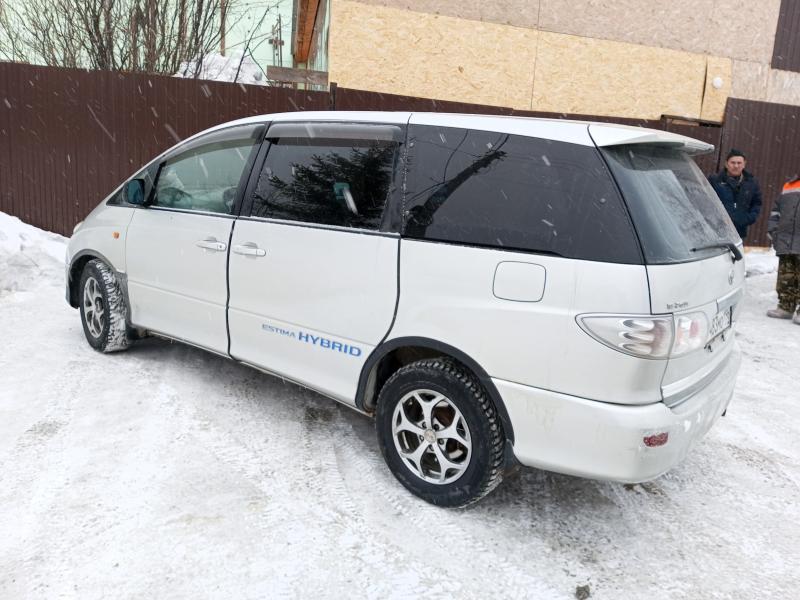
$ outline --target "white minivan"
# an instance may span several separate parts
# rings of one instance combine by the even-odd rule
[[[499,484],[505,467],[513,463],[586,477],[634,483],[655,478],[675,465],[725,411],[732,396],[741,356],[732,333],[742,301],[744,274],[740,238],[691,155],[713,150],[709,144],[666,132],[606,124],[512,117],[392,112],[299,112],[247,118],[214,127],[177,144],[130,178],[77,226],[68,246],[66,300],[79,310],[88,344],[103,352],[125,349],[135,338],[152,335],[181,341],[293,381],[375,417],[379,445],[394,476],[415,495],[441,506],[463,506],[484,496]]]

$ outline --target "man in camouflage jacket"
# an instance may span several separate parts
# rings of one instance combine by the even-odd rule
[[[775,204],[769,218],[768,231],[774,248],[779,258],[779,267],[776,287],[778,295],[778,307],[767,312],[770,317],[787,319],[792,318],[794,323],[800,324],[800,266],[800,177],[784,185],[782,192]]]

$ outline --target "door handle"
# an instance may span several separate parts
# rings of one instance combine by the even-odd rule
[[[196,242],[196,246],[205,249],[221,252],[227,250],[227,245],[224,243],[219,241],[212,237]]]
[[[232,249],[234,253],[247,256],[251,256],[262,257],[266,255],[266,250],[259,248],[255,243],[247,242],[239,245],[234,245]]]

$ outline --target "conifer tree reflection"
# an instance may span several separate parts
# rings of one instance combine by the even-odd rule
[[[338,147],[327,152],[320,152],[321,141],[315,140],[315,147],[304,146],[276,145],[269,153],[275,158],[274,150],[280,158],[282,149],[287,157],[293,155],[284,168],[276,166],[274,170],[266,170],[257,186],[253,214],[259,216],[356,227],[374,227],[379,224],[391,181],[392,166],[396,145],[389,143],[376,143],[367,147]],[[349,211],[342,197],[335,193],[336,185],[346,184],[355,202],[358,216]]]

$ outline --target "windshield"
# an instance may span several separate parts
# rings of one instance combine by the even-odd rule
[[[692,159],[679,149],[660,146],[636,145],[622,145],[601,149],[622,191],[641,241],[647,264],[666,264],[698,260],[729,251],[723,247],[708,247],[720,244],[740,244],[740,238],[713,189]]]

